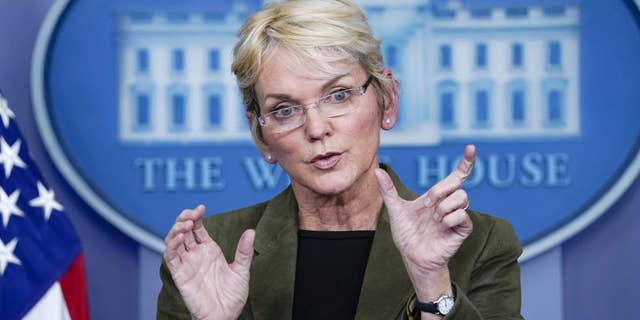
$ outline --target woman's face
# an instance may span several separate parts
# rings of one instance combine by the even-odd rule
[[[369,86],[365,94],[361,96],[353,95],[350,101],[357,108],[349,114],[327,119],[312,106],[307,110],[305,123],[300,127],[284,132],[278,132],[267,126],[261,128],[265,144],[259,147],[263,155],[270,154],[289,175],[295,189],[309,191],[318,195],[338,195],[357,185],[366,174],[373,174],[373,169],[378,166],[377,153],[383,116],[379,110],[373,86]],[[341,89],[353,89],[361,86],[368,80],[368,76],[360,64],[334,63],[330,65],[337,70],[346,71],[342,76],[318,70],[314,63],[296,63],[296,59],[285,49],[279,48],[265,60],[255,87],[260,107],[260,113],[264,115],[284,104],[295,105],[307,105],[328,94]],[[391,117],[395,123],[395,113]],[[384,124],[388,130],[389,124]]]

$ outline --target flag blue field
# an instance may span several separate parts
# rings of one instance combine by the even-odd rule
[[[80,240],[70,221],[65,215],[63,206],[56,200],[54,191],[48,187],[35,164],[30,157],[27,146],[15,122],[15,114],[9,107],[7,101],[0,92],[0,301],[0,319],[88,319],[88,311],[83,256]]]

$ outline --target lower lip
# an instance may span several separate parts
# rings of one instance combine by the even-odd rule
[[[312,164],[315,168],[323,170],[327,170],[332,168],[339,162],[341,158],[341,154],[336,154],[329,157],[320,159],[313,162],[312,163]]]

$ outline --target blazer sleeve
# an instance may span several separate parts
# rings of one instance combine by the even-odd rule
[[[521,302],[520,269],[517,259],[523,251],[512,227],[507,221],[500,219],[495,219],[495,223],[488,234],[483,248],[475,262],[468,262],[474,264],[468,281],[464,287],[454,281],[453,285],[456,292],[456,300],[453,311],[443,319],[497,319],[523,319],[520,312]]]
[[[163,284],[158,297],[157,308],[157,320],[182,319],[192,319],[189,312],[184,304],[179,291],[175,285],[168,269],[164,261],[163,260],[160,270],[160,277]]]

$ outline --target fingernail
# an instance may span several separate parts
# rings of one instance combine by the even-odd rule
[[[425,207],[429,207],[432,202],[432,201],[428,196],[424,201],[423,203]]]

